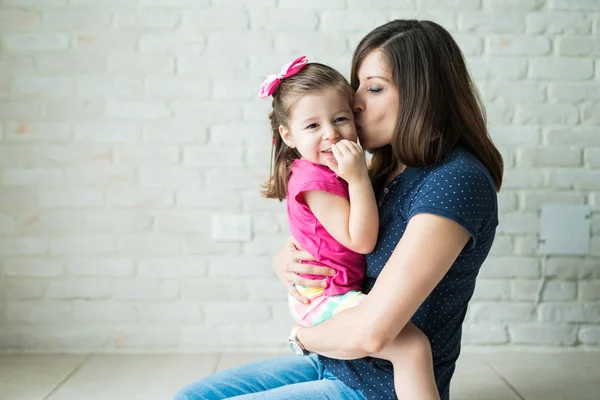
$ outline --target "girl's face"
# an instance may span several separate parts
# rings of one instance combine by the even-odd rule
[[[390,72],[379,50],[375,50],[368,54],[358,68],[358,74],[359,85],[354,98],[354,109],[358,136],[363,149],[375,149],[390,144],[394,135],[399,113],[399,95]]]
[[[329,88],[315,94],[300,96],[291,107],[288,127],[280,126],[279,131],[282,138],[287,145],[298,150],[302,158],[317,164],[326,165],[326,158],[333,158],[331,151],[331,145],[343,139],[356,142],[357,136],[352,109],[347,97],[335,89]]]

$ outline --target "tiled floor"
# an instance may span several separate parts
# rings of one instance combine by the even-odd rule
[[[208,374],[247,362],[262,358],[269,355],[230,354],[212,355],[135,355],[108,354],[104,355],[0,355],[0,400],[168,400],[183,385]],[[473,349],[464,351],[459,360],[452,387],[452,400],[600,400],[600,352],[587,352],[583,350],[548,351],[538,350],[506,350]]]

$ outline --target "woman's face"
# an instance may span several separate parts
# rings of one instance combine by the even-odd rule
[[[354,110],[358,136],[363,149],[375,149],[390,144],[393,138],[399,111],[399,96],[390,72],[379,50],[374,50],[365,57],[358,69],[359,86],[354,97]]]

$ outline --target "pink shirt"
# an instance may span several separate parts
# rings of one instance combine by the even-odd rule
[[[290,177],[287,188],[287,211],[291,235],[318,261],[313,264],[334,268],[337,272],[333,277],[328,277],[324,293],[327,297],[342,294],[352,290],[362,290],[364,273],[366,268],[365,256],[348,249],[332,237],[314,215],[304,200],[303,192],[313,190],[319,190],[343,197],[349,200],[348,184],[326,166],[315,164],[305,160],[295,160],[292,165]],[[321,279],[322,276],[301,275],[313,279]]]

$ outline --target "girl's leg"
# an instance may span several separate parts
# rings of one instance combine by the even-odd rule
[[[429,341],[422,331],[410,321],[394,341],[384,348],[381,352],[371,356],[388,360],[393,363],[395,389],[398,399],[409,399],[440,400],[439,393],[435,381],[431,349]]]
[[[314,381],[322,379],[323,368],[315,354],[305,357],[296,356],[273,358],[244,365],[211,375],[181,389],[175,396],[173,400],[210,400],[225,399],[243,395],[262,392],[288,385]]]

